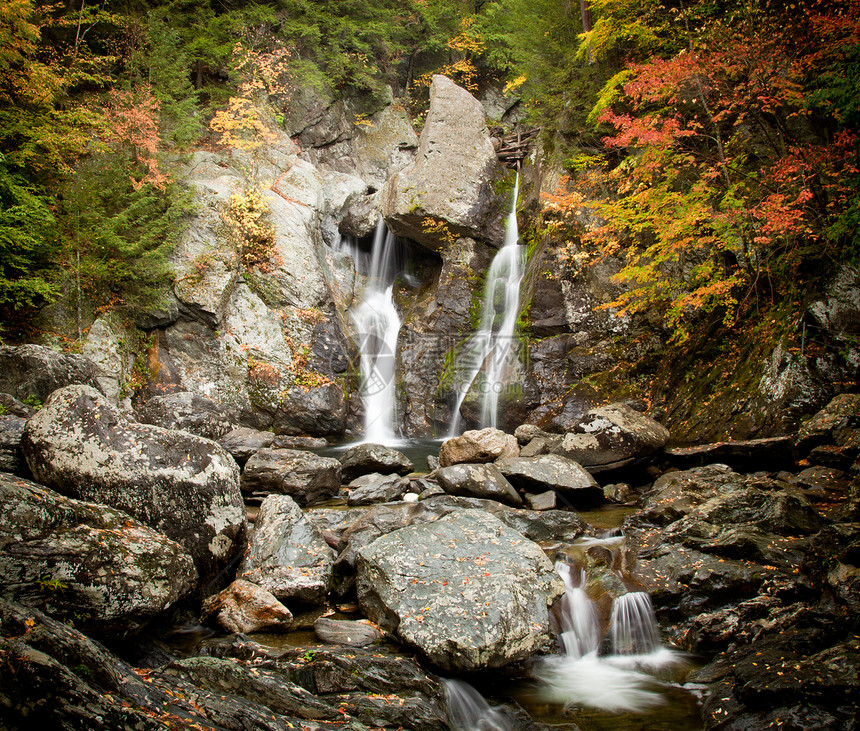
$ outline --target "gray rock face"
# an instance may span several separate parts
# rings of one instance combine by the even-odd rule
[[[593,504],[603,499],[603,490],[590,474],[578,463],[558,455],[551,454],[532,457],[520,457],[500,460],[497,464],[499,470],[513,485],[521,489],[530,491],[551,489],[557,492],[563,500],[571,502],[575,505]]]
[[[357,445],[347,450],[340,458],[344,480],[350,481],[362,475],[373,473],[406,475],[414,469],[413,463],[402,453],[379,444],[366,443]]]
[[[436,75],[433,79],[430,92],[430,108],[421,134],[416,162],[390,178],[382,191],[382,213],[389,227],[396,235],[410,238],[431,248],[438,248],[444,239],[441,235],[426,232],[422,223],[427,216],[445,223],[451,234],[485,241],[500,245],[503,238],[503,207],[493,190],[494,176],[500,173],[481,104],[467,92],[445,77]]]
[[[57,619],[70,621],[85,631],[113,639],[132,635],[194,589],[197,577],[192,558],[182,546],[133,519],[127,514],[109,507],[68,498],[37,484],[0,473],[0,500],[4,507],[4,519],[0,527],[0,597],[41,609]]]
[[[670,437],[669,432],[659,423],[624,404],[617,403],[589,411],[568,430],[559,446],[554,448],[552,452],[569,458],[586,467],[592,468],[613,465],[651,454],[664,446]]]
[[[776,437],[763,439],[731,441],[680,448],[672,448],[664,450],[668,463],[680,470],[717,463],[726,464],[737,471],[777,471],[781,469],[790,469],[794,467],[795,459],[792,441],[789,437]]]
[[[444,442],[440,451],[439,460],[442,467],[463,463],[484,463],[519,456],[519,448],[515,437],[495,428],[486,428],[479,430],[470,430],[465,432],[460,436],[449,439]]]
[[[307,520],[294,500],[287,495],[271,495],[263,501],[256,523],[252,541],[238,570],[238,577],[264,588],[281,600],[292,599],[307,603],[318,603],[324,600],[332,585],[332,569],[335,555],[333,550],[328,546],[312,523]]]
[[[239,427],[228,432],[218,439],[219,444],[227,450],[240,466],[244,466],[249,458],[261,449],[272,446],[275,438],[274,432],[262,431],[246,427]]]
[[[234,633],[251,633],[263,630],[275,631],[288,629],[292,623],[293,617],[290,611],[269,591],[242,579],[237,579],[221,592],[205,600],[202,607],[201,617],[203,621],[213,617],[224,630]]]
[[[401,499],[409,487],[409,481],[404,479],[397,475],[382,475],[377,472],[354,479],[349,485],[350,493],[346,503],[351,506],[371,505],[377,503],[388,502]]]
[[[492,464],[458,464],[439,468],[436,473],[436,478],[447,494],[495,500],[514,507],[521,507],[523,502],[521,497],[496,466]]]
[[[308,434],[314,436],[337,435],[342,434],[346,426],[347,412],[347,404],[342,386],[334,382],[312,388],[293,387],[278,393],[277,409],[274,413],[272,427],[278,434],[293,435]]]
[[[301,505],[311,505],[333,497],[338,493],[341,483],[341,466],[338,460],[298,450],[278,449],[260,449],[248,460],[242,473],[241,482],[242,491],[247,493],[280,494],[289,495]]]
[[[27,422],[23,443],[26,458],[36,480],[68,496],[104,504],[122,510],[183,545],[193,557],[202,582],[209,580],[223,568],[242,545],[246,526],[245,511],[240,491],[238,466],[229,454],[214,442],[180,431],[174,431],[130,421],[93,388],[86,386],[69,386],[55,392],[40,411]]]
[[[22,400],[32,397],[44,402],[52,392],[59,388],[72,384],[84,384],[101,391],[100,378],[103,374],[96,364],[84,356],[56,352],[48,347],[32,344],[18,346],[0,346],[0,390]]]
[[[198,394],[186,391],[149,398],[137,412],[139,421],[169,429],[180,429],[205,438],[216,440],[238,427],[238,416],[234,408],[226,407]]]
[[[357,585],[359,602],[367,616],[425,654],[432,662],[449,671],[468,671],[503,666],[531,655],[549,641],[548,606],[563,593],[563,583],[540,548],[483,511],[462,511],[429,524],[410,526],[382,537],[359,551]]]
[[[860,429],[860,394],[841,394],[830,401],[828,405],[806,421],[798,432],[796,440],[797,447],[802,456],[806,456],[814,448],[826,445],[842,445],[852,438],[857,429]]]
[[[16,474],[23,477],[29,476],[29,471],[21,447],[26,420],[16,416],[4,415],[0,417],[0,471]]]

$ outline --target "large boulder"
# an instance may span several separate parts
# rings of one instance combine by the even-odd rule
[[[550,454],[531,457],[518,457],[501,460],[497,463],[498,470],[516,487],[528,491],[544,491],[548,489],[556,491],[563,500],[578,506],[583,506],[603,500],[603,491],[588,471],[576,462],[558,455]]]
[[[540,548],[483,511],[467,510],[447,516],[430,524],[412,525],[379,538],[358,552],[357,596],[364,613],[386,631],[393,632],[403,641],[419,649],[430,660],[448,671],[469,671],[503,666],[532,655],[550,641],[548,608],[564,591],[563,583]]]
[[[406,480],[395,474],[391,475],[382,475],[378,473],[373,473],[354,479],[348,486],[350,491],[346,503],[351,506],[369,505],[377,503],[388,502],[401,499],[407,491],[410,480]]]
[[[335,555],[314,526],[304,516],[296,502],[287,495],[271,495],[263,501],[256,523],[252,541],[238,571],[238,577],[267,589],[280,600],[292,599],[306,603],[321,603],[332,586],[332,569]]]
[[[0,473],[0,502],[4,507],[4,519],[0,527],[0,597],[40,609],[85,631],[114,639],[132,635],[194,589],[197,577],[192,558],[182,546],[133,519],[127,514],[110,507],[68,498],[35,483]]]
[[[470,430],[465,432],[460,436],[447,439],[442,445],[439,457],[440,465],[444,467],[461,463],[485,463],[520,455],[516,437],[497,429],[489,427],[479,430]]]
[[[301,505],[309,505],[329,499],[337,494],[341,485],[341,464],[337,459],[324,457],[306,451],[285,449],[271,449],[265,448],[258,451],[248,460],[242,473],[241,484],[242,490],[247,493],[278,494],[289,495]]]
[[[382,213],[390,229],[397,235],[412,239],[431,248],[440,248],[447,236],[468,237],[501,245],[503,237],[503,203],[494,191],[494,177],[502,174],[488,131],[482,106],[472,95],[445,77],[437,75],[433,77],[430,93],[430,108],[421,134],[415,163],[389,178],[381,194]],[[429,217],[444,223],[446,231],[428,230],[424,220]]]
[[[492,464],[457,464],[446,467],[440,467],[436,472],[436,479],[447,494],[495,500],[514,507],[521,507],[523,502],[521,497],[496,466]]]
[[[670,436],[667,429],[651,418],[622,403],[616,403],[588,411],[568,429],[561,443],[550,451],[576,461],[593,472],[632,463],[635,459],[650,455],[665,446]]]
[[[225,448],[241,466],[245,465],[248,459],[261,449],[272,446],[275,436],[272,431],[262,431],[246,427],[240,427],[230,431],[223,435],[217,440],[221,446]]]
[[[342,466],[343,479],[349,481],[366,474],[376,473],[405,475],[410,473],[414,468],[413,463],[405,455],[398,451],[380,444],[364,443],[350,448],[339,458]]]
[[[110,506],[127,512],[133,517],[183,545],[193,557],[202,583],[210,580],[222,570],[243,544],[246,526],[245,510],[239,486],[239,469],[231,456],[215,442],[180,431],[174,431],[130,421],[91,386],[69,386],[54,392],[40,411],[27,422],[22,446],[35,479],[65,495]]]
[[[100,378],[103,374],[96,364],[84,356],[59,352],[44,346],[33,344],[18,346],[0,346],[0,390],[22,400],[35,399],[43,403],[52,392],[59,388],[73,384],[87,385],[101,391]]]
[[[227,407],[199,394],[188,392],[178,392],[150,398],[138,409],[137,414],[139,422],[160,426],[169,429],[180,429],[210,439],[217,440],[238,426],[238,418],[235,408]]]

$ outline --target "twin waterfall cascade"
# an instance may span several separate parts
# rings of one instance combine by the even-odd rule
[[[368,277],[360,304],[351,313],[360,351],[360,363],[362,379],[360,391],[364,408],[364,441],[391,445],[399,439],[395,433],[396,415],[396,391],[395,372],[397,340],[402,322],[393,300],[393,288],[395,279],[400,270],[396,237],[389,231],[380,216],[376,229],[369,258],[355,247],[350,250],[357,270]]]
[[[460,428],[460,408],[472,387],[477,386],[480,393],[480,427],[497,427],[499,397],[515,355],[514,335],[519,309],[519,292],[523,273],[524,247],[520,246],[516,210],[519,186],[519,174],[517,174],[511,206],[507,217],[504,244],[495,256],[487,273],[484,290],[480,326],[466,344],[457,371],[465,376],[460,383],[448,436],[458,436]]]
[[[577,705],[599,709],[613,713],[639,713],[664,703],[662,692],[665,686],[652,674],[678,664],[682,658],[670,649],[661,646],[658,628],[648,593],[633,590],[614,598],[607,629],[596,604],[588,595],[586,570],[575,564],[558,562],[555,567],[565,583],[566,590],[560,619],[562,654],[546,660],[536,675],[544,682],[542,696],[545,700],[565,706]],[[620,538],[604,539],[583,539],[579,542],[583,547],[597,545],[618,551]]]

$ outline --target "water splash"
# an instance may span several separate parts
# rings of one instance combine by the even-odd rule
[[[511,731],[512,727],[508,718],[498,710],[490,706],[480,693],[467,683],[459,680],[451,679],[444,681],[449,719],[449,725],[452,731]]]
[[[448,436],[457,436],[460,426],[460,407],[481,373],[480,387],[481,393],[481,427],[496,427],[499,397],[504,384],[505,372],[511,365],[515,330],[519,307],[519,290],[523,273],[524,247],[520,246],[516,209],[519,185],[519,174],[517,174],[511,206],[507,218],[504,244],[493,259],[486,276],[483,298],[481,321],[478,329],[458,356],[459,364],[458,371],[462,376]]]
[[[556,570],[563,579],[566,587],[561,617],[562,631],[561,636],[564,654],[577,660],[590,653],[596,653],[600,643],[600,623],[596,606],[587,595],[584,589],[585,579],[585,571],[579,570],[574,577],[574,571],[570,565],[556,562]]]

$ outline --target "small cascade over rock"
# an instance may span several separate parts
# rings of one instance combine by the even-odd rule
[[[512,727],[509,719],[498,710],[490,706],[480,693],[468,683],[454,679],[449,679],[444,682],[450,728],[454,731],[510,731]]]
[[[394,280],[402,267],[398,256],[397,239],[387,228],[381,216],[377,224],[369,257],[356,247],[351,251],[357,271],[367,276],[367,282],[359,304],[351,312],[360,354],[361,380],[360,392],[364,408],[364,442],[389,444],[397,440],[395,432],[396,416],[395,369],[397,341],[401,325],[401,319],[393,300]]]
[[[520,246],[516,209],[519,187],[519,175],[517,174],[511,204],[507,218],[504,244],[494,258],[487,273],[484,289],[481,320],[478,330],[465,344],[458,369],[464,376],[458,393],[448,436],[456,436],[460,430],[460,408],[471,390],[477,388],[480,394],[480,427],[497,427],[499,398],[512,366],[512,357],[515,357],[514,334],[519,308],[519,289],[523,274],[524,247]]]
[[[585,706],[615,713],[632,713],[645,712],[665,702],[661,692],[665,686],[654,676],[661,671],[679,664],[681,655],[661,645],[659,632],[649,595],[645,592],[627,590],[631,578],[618,569],[621,537],[603,539],[583,538],[578,547],[584,549],[582,562],[574,555],[572,564],[565,561],[556,562],[556,569],[565,582],[566,591],[559,615],[561,654],[545,661],[536,674],[544,684],[541,694],[545,700],[565,706]],[[596,562],[589,562],[589,556],[600,556]]]

